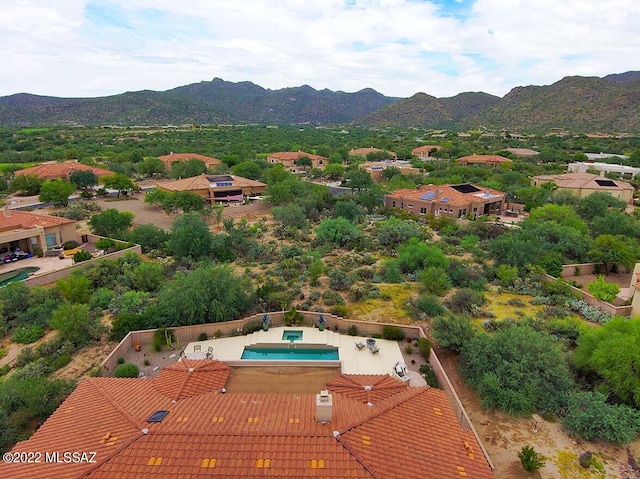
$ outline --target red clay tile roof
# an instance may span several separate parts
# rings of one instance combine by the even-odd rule
[[[266,158],[274,158],[280,160],[297,160],[303,157],[307,157],[312,160],[328,160],[328,158],[322,156],[304,152],[302,151],[296,152],[279,152],[269,153]]]
[[[432,201],[438,203],[447,198],[451,198],[445,202],[446,204],[457,206],[467,206],[470,202],[479,203],[485,202],[482,195],[487,194],[491,196],[497,196],[504,199],[504,193],[496,190],[476,185],[469,184],[480,191],[469,193],[462,193],[452,187],[460,185],[425,185],[416,190],[408,189],[401,189],[387,195],[386,198],[404,200],[417,199],[429,192],[433,192],[433,196],[431,200],[422,199],[425,201]],[[488,198],[494,201],[500,198]]]
[[[408,385],[388,375],[351,375],[341,374],[327,383],[327,389],[360,402],[369,403],[376,403],[407,389]]]
[[[158,184],[159,188],[171,191],[183,191],[208,190],[210,187],[215,190],[219,187],[211,186],[215,181],[212,182],[210,178],[215,178],[215,175],[202,174],[194,177],[185,178]],[[266,184],[253,180],[233,175],[223,175],[226,177],[231,178],[232,188],[243,188],[247,187],[261,188],[266,187]],[[224,182],[224,180],[218,180]],[[229,187],[223,187],[224,189]]]
[[[187,161],[191,159],[196,159],[201,161],[207,165],[220,165],[223,161],[219,159],[214,157],[209,157],[204,155],[193,153],[172,153],[168,155],[159,156],[158,158],[165,164],[167,168],[171,167],[172,163],[176,162],[180,162]]]
[[[353,149],[349,151],[349,155],[360,155],[365,156],[370,153],[372,153],[385,152],[390,154],[395,157],[397,153],[387,150],[383,150],[378,148],[370,147],[368,148],[361,148]]]
[[[159,375],[153,382],[154,388],[159,392],[172,399],[182,399],[210,392],[215,390],[219,390],[225,385],[231,370],[231,368],[222,362],[202,360],[195,361],[185,359],[171,366],[164,368]]]
[[[424,145],[413,149],[412,152],[413,155],[418,155],[421,153],[430,153],[433,149],[438,150],[442,149],[442,146],[438,145]]]
[[[22,478],[95,478],[99,479],[176,477],[193,478],[218,477],[227,479],[264,477],[382,478],[433,479],[461,477],[460,472],[466,472],[468,478],[485,479],[494,477],[472,433],[462,430],[444,392],[429,388],[403,388],[369,405],[349,396],[349,391],[368,381],[381,391],[394,391],[391,380],[378,376],[343,377],[337,386],[345,392],[333,392],[333,421],[327,424],[315,422],[316,397],[312,394],[222,393],[219,389],[226,366],[216,361],[204,360],[169,367],[156,379],[91,378],[84,381],[29,440],[17,444],[12,451],[65,451],[96,452],[95,463],[19,464],[0,463],[0,477]],[[165,410],[169,412],[161,422],[145,422],[155,410]],[[214,390],[205,393],[204,383],[212,385]],[[189,389],[197,394],[182,394]]]
[[[47,228],[48,227],[64,224],[74,223],[74,221],[66,218],[15,210],[5,210],[0,212],[0,231],[4,231],[10,229],[29,229],[39,227]]]
[[[34,174],[43,179],[47,179],[68,178],[75,171],[92,171],[99,177],[115,174],[114,172],[106,169],[82,164],[75,162],[66,162],[64,163],[46,163],[32,167],[18,170],[14,173],[17,175],[23,175]]]

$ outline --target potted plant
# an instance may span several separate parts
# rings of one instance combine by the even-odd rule
[[[271,321],[268,315],[265,312],[262,317],[262,327],[263,331],[268,331]]]
[[[325,320],[323,315],[321,313],[318,317],[318,327],[319,331],[323,331],[325,328]]]

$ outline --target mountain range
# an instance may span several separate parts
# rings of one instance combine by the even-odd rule
[[[60,98],[21,93],[0,98],[0,126],[19,126],[67,124],[100,125],[113,124],[134,125],[199,123],[224,124],[290,124],[386,126],[438,128],[506,128],[514,130],[547,130],[551,128],[561,128],[578,131],[640,132],[640,71],[632,71],[603,77],[566,77],[552,85],[516,87],[502,98],[482,92],[465,92],[449,98],[438,98],[422,93],[406,98],[387,97],[369,87],[354,93],[314,89],[307,85],[276,90],[266,89],[251,82],[228,82],[219,78],[183,86],[162,92],[145,90],[98,98]]]

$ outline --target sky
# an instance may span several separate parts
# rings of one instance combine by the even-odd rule
[[[62,97],[96,97],[146,89],[160,91],[216,78],[234,82],[247,81],[272,89],[309,85],[317,89],[352,92],[370,87],[388,96],[409,97],[419,92],[442,98],[469,91],[482,91],[503,97],[516,86],[549,85],[569,75],[600,76],[640,69],[640,0],[627,0],[349,0],[4,0],[0,1],[0,97],[21,92]]]

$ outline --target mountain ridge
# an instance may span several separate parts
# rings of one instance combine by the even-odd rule
[[[48,124],[125,125],[201,123],[309,124],[321,125],[350,124],[373,127],[398,126],[465,128],[481,125],[495,128],[528,129],[566,128],[581,131],[596,129],[614,131],[640,131],[640,70],[599,77],[568,76],[548,86],[517,86],[502,98],[482,92],[463,92],[451,97],[439,98],[420,92],[408,98],[388,97],[371,88],[364,88],[354,93],[325,89],[317,90],[308,85],[271,90],[249,81],[231,82],[215,77],[211,80],[181,86],[164,91],[142,90],[95,98],[64,98],[23,93],[0,97],[0,126],[24,126]]]

